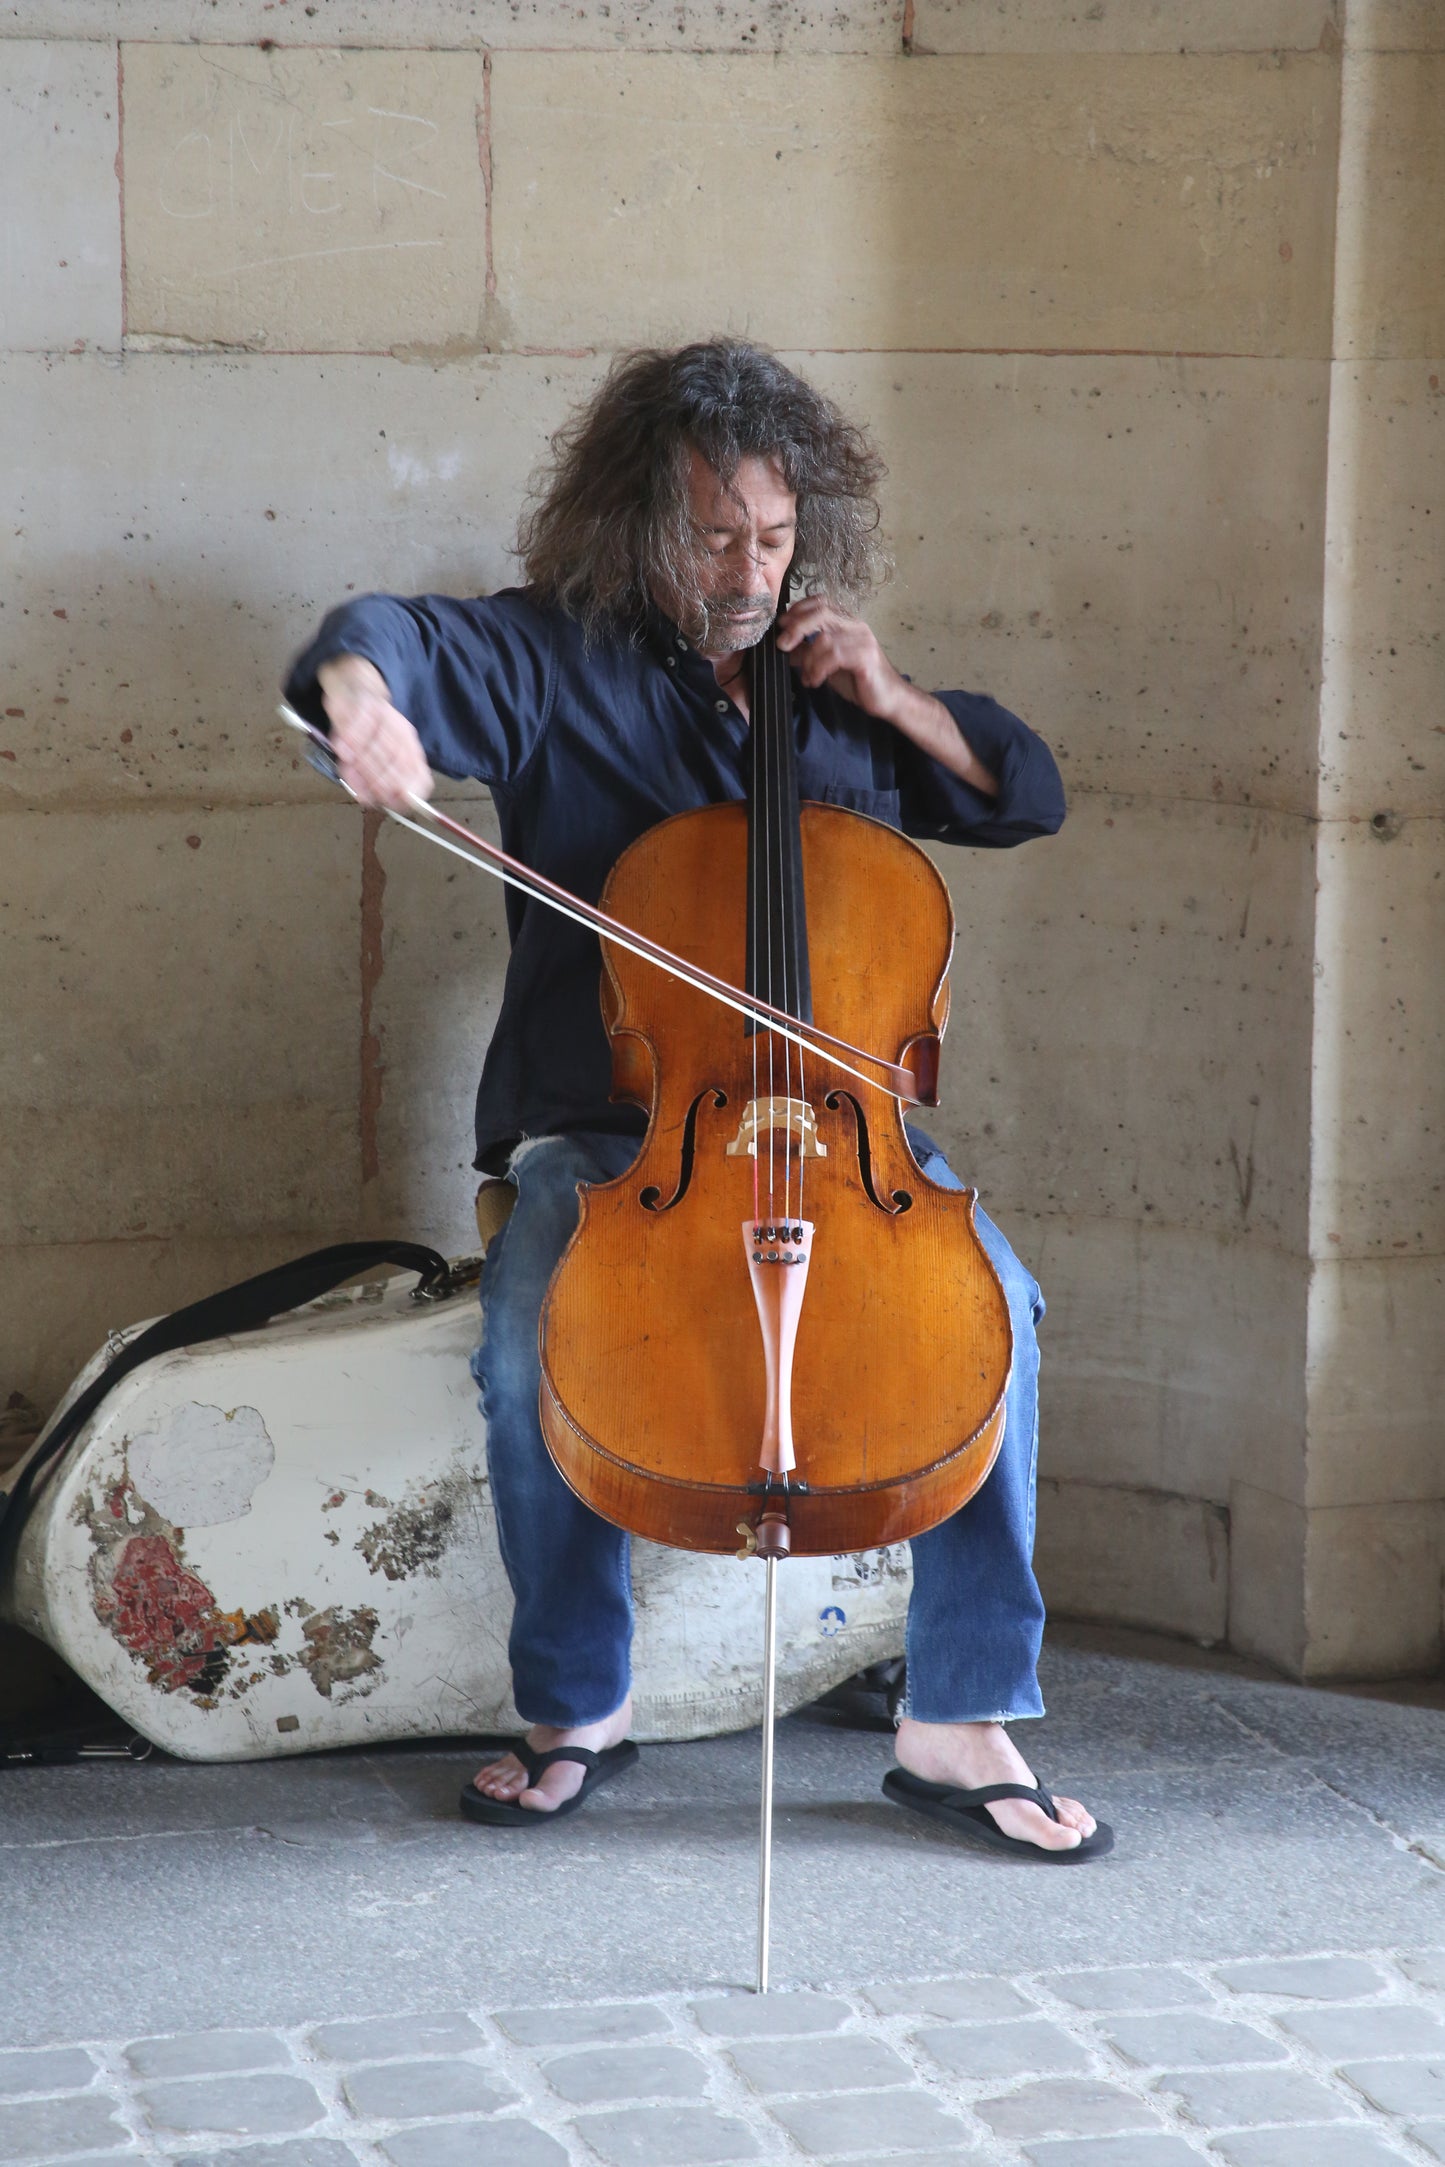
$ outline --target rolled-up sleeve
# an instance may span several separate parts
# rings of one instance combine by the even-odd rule
[[[285,682],[285,697],[307,720],[324,729],[326,721],[316,674],[326,662],[349,652],[372,662],[386,681],[391,702],[415,726],[430,766],[449,777],[473,777],[504,788],[524,770],[549,722],[554,689],[553,642],[545,620],[520,590],[471,601],[431,595],[411,599],[372,593],[348,601],[327,615],[315,640],[295,660]]]
[[[1029,839],[1058,832],[1066,813],[1065,795],[1057,764],[1044,740],[990,696],[945,690],[937,694],[977,758],[998,780],[997,796],[991,797],[973,787],[904,739],[896,751],[903,829],[918,838],[964,843],[976,847],[1010,847]]]

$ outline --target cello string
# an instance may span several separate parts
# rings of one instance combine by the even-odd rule
[[[782,976],[782,1006],[792,1014],[795,1006],[795,961],[793,944],[796,937],[794,902],[788,864],[786,823],[789,811],[789,792],[785,786],[787,771],[787,747],[784,733],[786,725],[779,679],[780,655],[774,645],[769,668],[772,731],[776,752],[774,766],[776,806],[775,811],[780,904],[780,964]],[[792,1176],[794,1153],[792,1124],[793,1048],[784,1041],[785,1092],[785,1121],[783,1133],[785,1219],[792,1221]]]
[[[756,854],[757,785],[758,781],[756,672],[749,668],[751,695],[749,721],[749,844],[747,858],[747,925],[748,959],[746,985],[757,998],[760,976],[758,888]],[[761,1170],[758,1140],[755,1132],[751,1144],[754,1224],[761,1220],[760,1192]],[[756,1108],[759,1092],[759,1030],[754,1016],[751,1049],[752,1080],[751,1105]]]
[[[783,936],[784,1008],[795,1014],[799,998],[797,943],[801,937],[788,854],[789,827],[796,825],[794,776],[790,756],[790,704],[786,661],[774,646],[771,671],[775,734],[778,745],[778,832],[780,883],[783,899]],[[787,1115],[784,1132],[785,1170],[785,1213],[791,1221],[791,1177],[794,1160],[798,1161],[799,1211],[801,1207],[801,1159],[794,1140],[792,1119],[794,1048],[784,1042]],[[784,789],[784,776],[788,777],[789,787]]]
[[[776,969],[779,950],[779,918],[783,905],[780,881],[775,881],[774,827],[776,814],[777,750],[774,726],[769,647],[765,645],[759,649],[759,668],[764,788],[764,828],[769,904],[768,916],[769,1000],[775,1007],[784,1005],[787,985],[777,986]],[[777,1220],[773,1173],[777,1134],[776,1125],[770,1120],[770,1215]],[[776,1084],[770,1065],[770,1112]],[[770,1037],[770,1051],[775,1050],[775,1041]],[[784,1146],[786,1172],[786,1132]]]
[[[771,823],[771,784],[772,778],[771,747],[768,728],[769,708],[765,649],[758,649],[760,667],[756,674],[761,730],[759,741],[760,784],[763,801],[763,848],[765,909],[766,997],[770,1005],[777,1006],[774,983],[774,919]],[[776,1226],[776,1131],[770,1119],[768,1125],[768,1214],[770,1222]],[[770,1028],[768,1035],[768,1095],[770,1110],[775,1094],[775,1037]]]
[[[797,888],[802,898],[802,917],[799,929],[799,961],[806,952],[806,894],[802,856],[801,814],[794,812],[794,839],[798,855]],[[796,758],[796,740],[794,730],[794,705],[792,677],[785,660],[780,680],[784,697],[785,726],[793,740],[793,751]],[[807,1142],[806,1131],[800,1127],[798,1142],[798,1194],[797,1217],[801,1223],[804,1213],[804,1181],[806,1172]],[[801,1045],[797,1050],[798,1096],[800,1105],[807,1106],[808,1100],[805,1071],[805,1055]],[[796,787],[791,795],[796,808],[798,794]],[[797,989],[801,1006],[801,984]]]

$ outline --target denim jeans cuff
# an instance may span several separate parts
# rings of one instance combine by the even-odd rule
[[[921,1716],[909,1705],[906,1696],[893,1718],[895,1730],[904,1719],[933,1724],[995,1723],[1005,1725],[1022,1721],[1041,1719],[1045,1713],[1043,1706],[1016,1711],[994,1711],[979,1713],[956,1714],[945,1716]]]

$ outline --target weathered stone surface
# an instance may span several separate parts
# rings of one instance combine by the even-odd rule
[[[668,2030],[668,2022],[662,2011],[650,2003],[603,2005],[512,2010],[500,2012],[495,2021],[513,2039],[527,2046],[557,2046],[628,2041]]]
[[[1312,1247],[1317,1257],[1439,1256],[1445,1248],[1445,1181],[1438,1144],[1445,1108],[1445,987],[1440,973],[1422,967],[1438,917],[1445,866],[1445,823],[1433,818],[1393,822],[1383,814],[1379,823],[1332,822],[1320,832],[1314,1095],[1315,1159]],[[1419,1465],[1418,1392],[1438,1399],[1439,1349],[1420,1339],[1420,1321],[1381,1351],[1390,1372],[1406,1372],[1391,1395],[1412,1411],[1399,1427]],[[1329,1350],[1344,1336],[1337,1316],[1318,1337],[1327,1374],[1311,1393],[1326,1423],[1337,1375]],[[1354,1488],[1320,1493],[1328,1502],[1353,1501],[1362,1493]],[[1373,1401],[1380,1373],[1359,1380],[1359,1393]],[[1355,1359],[1355,1348],[1340,1348],[1340,1366]],[[1385,1458],[1394,1482],[1398,1447]],[[1403,1486],[1386,1494],[1413,1494]]]
[[[1445,353],[1445,241],[1437,209],[1445,182],[1445,134],[1438,121],[1445,94],[1445,51],[1377,52],[1352,57],[1345,66],[1340,151],[1342,170],[1339,291],[1336,312],[1336,352],[1348,358],[1438,357]]]
[[[233,47],[221,55],[199,46],[128,43],[123,48],[127,335],[275,351],[437,351],[483,338],[487,313],[486,80],[480,54]]]
[[[180,2167],[354,2167],[355,2155],[351,2149],[336,2139],[320,2137],[306,2137],[295,2140],[236,2148],[227,2147],[224,2152],[204,2156],[188,2152],[181,2160]],[[513,2163],[498,2159],[494,2167],[513,2167]],[[514,2167],[533,2167],[531,2162],[517,2162]],[[111,2167],[111,2162],[98,2162],[94,2167]],[[540,2160],[537,2167],[549,2167],[549,2163]]]
[[[1205,1512],[1193,1514],[1174,1503],[1180,1492],[1227,1497],[1230,1467],[1264,1469],[1280,1487],[1303,1482],[1301,1365],[1303,1361],[1306,1272],[1302,1261],[1242,1238],[1223,1239],[1156,1224],[1153,1212],[1139,1222],[1057,1210],[1029,1217],[1011,1192],[1018,1175],[1010,1158],[993,1175],[981,1153],[963,1151],[954,1160],[982,1183],[984,1200],[1037,1275],[1050,1304],[1045,1330],[1049,1371],[1045,1477],[1071,1486],[1049,1510],[1069,1504],[1075,1483],[1156,1494],[1151,1538],[1189,1533],[1193,1554],[1173,1553],[1182,1598],[1176,1616],[1210,1617],[1217,1606],[1218,1524]],[[1112,1497],[1071,1500],[1090,1515],[1091,1538],[1102,1543],[1099,1584],[1116,1584],[1131,1616],[1158,1615],[1158,1560],[1126,1558],[1101,1522]],[[1054,1544],[1052,1563],[1082,1587],[1076,1559],[1060,1557]],[[1145,1320],[1137,1338],[1127,1320]]]
[[[119,203],[115,166],[119,129],[115,48],[110,44],[10,39],[4,44],[0,88],[0,198],[9,206],[0,243],[0,349],[62,349],[83,344],[117,348],[121,335],[121,277]]]
[[[651,2044],[644,2046],[606,2046],[587,2051],[554,2056],[544,2065],[547,2081],[564,2099],[586,2105],[640,2098],[689,2098],[702,2096],[707,2084],[707,2068],[697,2056],[677,2046]]]
[[[1439,1617],[1431,1610],[1431,1592],[1445,1565],[1445,1500],[1438,1498],[1426,1504],[1377,1504],[1317,1512],[1311,1528],[1309,1600],[1316,1627],[1310,1667],[1319,1677],[1380,1677],[1433,1671],[1445,1654]],[[1445,1273],[1435,1273],[1437,1292],[1445,1292]]]
[[[928,1123],[998,1216],[1038,1211],[1067,1239],[1087,1226],[1090,1243],[1109,1240],[1097,1220],[1127,1221],[1133,1241],[1158,1227],[1303,1242],[1308,1170],[1300,1125],[1307,1120],[1310,841],[1302,823],[1222,806],[1081,796],[1060,835],[1013,853],[941,853],[960,924],[953,1009],[942,1074],[950,1111]],[[1218,1362],[1199,1329],[1194,1288],[1168,1280],[1142,1290],[1152,1329],[1146,1337],[1177,1409],[1191,1389],[1218,1390]],[[1144,1479],[1137,1454],[1116,1458],[1104,1423],[1090,1473],[1110,1480],[1121,1469],[1162,1489],[1204,1495],[1176,1448]],[[1280,1346],[1286,1315],[1244,1322],[1252,1344]],[[1278,1284],[1290,1268],[1256,1263],[1241,1243],[1241,1269]],[[965,1089],[970,1132],[960,1139],[954,1125]],[[988,968],[1007,927],[1008,964]],[[1050,1339],[1079,1322],[1064,1306]],[[1095,1324],[1096,1362],[1110,1362]],[[1139,1365],[1138,1339],[1130,1332],[1130,1368]],[[1029,1096],[1020,1090],[1020,1060],[1027,1065]],[[1298,1395],[1297,1376],[1274,1387]],[[1112,1420],[1130,1415],[1111,1397]],[[1149,1369],[1136,1389],[1154,1393]],[[1005,978],[1006,1002],[989,989]]]
[[[1249,1961],[1221,1967],[1215,1975],[1230,1992],[1315,2001],[1360,2000],[1383,1990],[1387,1982],[1375,1965],[1346,1956]]]
[[[1445,1647],[1436,1596],[1445,1559],[1445,1499],[1427,1503],[1371,1504],[1315,1510],[1311,1515],[1307,1549],[1306,1603],[1311,1632],[1305,1667],[1307,1676],[1371,1678],[1438,1669]]]
[[[1318,2123],[1350,2118],[1351,2110],[1346,2100],[1301,2070],[1287,2068],[1266,2070],[1195,2071],[1164,2075],[1156,2080],[1155,2089],[1179,2100],[1192,2120],[1206,2128],[1234,2125]]]
[[[1304,1508],[1241,1482],[1235,1484],[1231,1509],[1231,1641],[1242,1652],[1258,1655],[1299,1677],[1387,1677],[1438,1668],[1442,1650],[1438,1589],[1445,1552],[1445,1501]]]
[[[1209,2003],[1208,1991],[1187,1974],[1171,1966],[1150,1966],[1051,1975],[1048,1980],[1049,1991],[1080,2009],[1091,2012],[1156,2011]]]
[[[1445,504],[1445,366],[1429,359],[1397,362],[1341,361],[1332,370],[1328,553],[1326,571],[1320,730],[1320,803],[1324,812],[1371,824],[1379,841],[1412,815],[1437,813],[1445,794],[1445,732],[1437,726],[1445,691],[1445,576],[1439,537]]]
[[[596,368],[569,361],[486,361],[435,371],[377,359],[147,355],[48,362],[29,356],[0,359],[0,635],[7,663],[0,731],[0,801],[25,805],[175,799],[343,802],[311,769],[274,712],[284,669],[330,607],[356,592],[484,592],[516,582],[510,547],[530,467]]]
[[[138,2040],[126,2048],[125,2058],[135,2072],[143,2078],[173,2078],[250,2071],[289,2066],[290,2056],[283,2041],[273,2033],[254,2031],[221,2031]]]
[[[437,2059],[411,2062],[392,2062],[350,2070],[344,2080],[344,2092],[357,2112],[365,2116],[404,2119],[491,2112],[516,2103],[517,2093],[484,2065],[468,2061]]]
[[[269,2074],[204,2078],[148,2086],[138,2095],[151,2121],[160,2131],[185,2133],[211,2131],[250,2135],[291,2132],[306,2129],[324,2118],[325,2110],[312,2086],[295,2076]]]
[[[1382,51],[1432,52],[1445,50],[1445,20],[1434,0],[1357,0],[1357,5],[1346,10],[1345,33],[1346,50],[1353,52]]]
[[[766,1996],[732,1996],[693,2002],[692,2014],[706,2033],[725,2038],[782,2038],[792,2035],[836,2032],[851,2014],[849,2004],[833,1997],[807,1992],[781,1994],[774,1992]]]
[[[48,2050],[0,2052],[0,2097],[9,2098],[27,2094],[51,2094],[87,2086],[95,2075],[96,2065],[90,2054],[79,2048],[56,2048]]]
[[[508,950],[503,887],[398,828],[369,827],[362,867],[368,900],[374,896],[379,939],[371,953],[367,1021],[375,1046],[368,1063],[363,1159],[366,1224],[376,1230],[403,1222],[451,1254],[476,1248],[473,1102],[482,1053],[499,1009]],[[491,841],[500,839],[489,799],[451,808],[455,816]],[[584,2019],[584,2012],[550,2011],[528,2013],[561,2026]],[[623,2010],[616,2020],[624,2024],[638,2013]]]
[[[626,2109],[606,2114],[578,2116],[575,2126],[588,2143],[612,2167],[710,2167],[714,2164],[756,2158],[759,2142],[740,2120],[703,2107],[660,2106]]]
[[[1039,730],[1059,755],[1068,791],[1130,792],[1313,812],[1319,729],[1320,572],[1330,375],[1328,364],[1092,354],[993,355],[799,355],[797,365],[874,430],[890,469],[883,505],[898,567],[869,612],[895,659],[921,682],[987,690]],[[1184,547],[1180,504],[1194,506]]]
[[[371,2062],[464,2052],[482,2044],[482,2035],[468,2016],[458,2013],[377,2018],[327,2024],[313,2030],[310,2042],[330,2059],[343,2062]]]
[[[1156,2127],[1160,2117],[1147,2104],[1116,2086],[1082,2079],[1062,2079],[1025,2085],[1007,2094],[974,2102],[975,2111],[1001,2136],[1015,2141],[1057,2134],[1078,2137],[1111,2134]]]
[[[1135,1489],[1045,1478],[1039,1485],[1035,1569],[1053,1614],[1172,1631],[1210,1645],[1225,1640],[1228,1625],[1229,1518],[1222,1508],[1202,1501]],[[1070,1424],[1070,1440],[1079,1455],[1088,1451],[1088,1425]]]
[[[998,2020],[1031,2013],[1031,2005],[1012,1983],[1000,1978],[980,1977],[868,1986],[867,1999],[884,2016],[915,2013],[953,2021],[983,2021]]]
[[[770,2111],[809,2156],[864,2153],[870,2145],[882,2152],[915,2154],[923,2148],[963,2142],[963,2128],[928,2093],[918,2090],[893,2090],[777,2102]],[[950,2151],[948,2158],[966,2160],[970,2155]]]
[[[382,2152],[399,2167],[476,2167],[483,2158],[487,2167],[566,2167],[567,2153],[556,2139],[532,2124],[510,2118],[480,2123],[464,2120],[416,2126],[389,2137],[381,2145]]]
[[[1397,2059],[1342,2064],[1340,2073],[1374,2106],[1394,2115],[1433,2116],[1445,2111],[1445,2060]]]
[[[1328,57],[1000,56],[903,61],[785,59],[765,74],[742,60],[572,58],[511,53],[496,57],[492,95],[493,215],[498,304],[518,345],[576,347],[606,321],[611,343],[671,338],[702,323],[742,325],[782,346],[1095,349],[1317,355],[1327,350],[1337,73]],[[768,275],[777,222],[807,226],[810,242],[782,282]],[[768,219],[738,220],[738,204],[768,201]]]
[[[1317,51],[1338,33],[1339,0],[1064,0],[931,0],[915,0],[914,43],[915,52],[1183,52]]]
[[[357,1183],[355,986],[358,838],[345,806],[256,815],[207,811],[7,817],[0,922],[9,997],[29,1018],[25,1035],[7,1035],[0,1051],[0,1103],[14,1161],[3,1232],[10,1242],[245,1235],[335,1223],[351,1209]]]
[[[753,2088],[766,2094],[814,2093],[907,2084],[913,2075],[905,2061],[884,2043],[855,2036],[844,2038],[784,2041],[757,2039],[732,2047],[731,2059]]]
[[[1214,2139],[1214,2151],[1232,2167],[1392,2167],[1401,2154],[1381,2133],[1355,2126],[1345,2127],[1336,2125],[1235,2132]]]
[[[1235,1479],[1230,1501],[1230,1644],[1238,1653],[1268,1661],[1294,1677],[1302,1676],[1306,1655],[1305,1562],[1308,1516],[1298,1499],[1281,1497],[1253,1483]],[[1296,1431],[1297,1483],[1302,1489],[1305,1472],[1302,1434]]]
[[[1292,2011],[1281,2014],[1277,2020],[1284,2031],[1334,2061],[1375,2056],[1440,2056],[1445,2050],[1445,2019],[1428,2010],[1410,2005],[1382,2005]]]
[[[605,10],[586,0],[406,0],[317,0],[305,34],[346,46],[481,50],[513,47],[582,50],[897,52],[902,37],[903,0],[739,0],[609,0]],[[23,8],[13,2],[0,17],[0,37],[23,16],[30,33],[69,38],[125,38],[244,45],[257,36],[256,0],[27,0]],[[273,24],[279,33],[288,27],[284,16]]]
[[[1040,2019],[920,2031],[915,2035],[916,2043],[952,2074],[969,2079],[994,2079],[1009,2076],[1085,2069],[1089,2058],[1083,2049],[1055,2025]]]
[[[31,2167],[36,2160],[60,2159],[74,2154],[94,2152],[101,2146],[124,2138],[127,2133],[113,2109],[113,2102],[95,2094],[75,2094],[68,2097],[40,2099],[20,2104],[0,2105],[0,2161],[17,2163],[17,2167]]]
[[[1184,2139],[1172,2134],[1135,2134],[1105,2139],[1045,2141],[1024,2146],[1024,2155],[1037,2167],[1192,2167],[1199,2155]]]
[[[1253,2026],[1191,2012],[1175,2015],[1117,2017],[1104,2031],[1109,2042],[1129,2060],[1141,2066],[1208,2068],[1237,2064],[1278,2062],[1286,2057],[1281,2044]]]

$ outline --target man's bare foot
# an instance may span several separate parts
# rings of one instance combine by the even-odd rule
[[[971,1789],[1011,1782],[1034,1786],[1037,1781],[1003,1725],[998,1723],[928,1724],[905,1718],[898,1727],[895,1750],[899,1765],[922,1780]],[[1071,1850],[1095,1831],[1096,1820],[1079,1802],[1058,1795],[1054,1800],[1060,1819],[1055,1823],[1033,1802],[1015,1799],[992,1802],[986,1808],[1004,1835],[1051,1850]]]
[[[547,1814],[580,1790],[586,1771],[580,1763],[560,1762],[544,1771],[538,1784],[531,1788],[527,1771],[515,1755],[509,1753],[485,1764],[473,1780],[476,1789],[487,1797]],[[526,1734],[528,1745],[538,1754],[566,1745],[601,1751],[620,1743],[627,1735],[631,1719],[630,1693],[617,1710],[602,1722],[569,1729],[534,1724]]]

